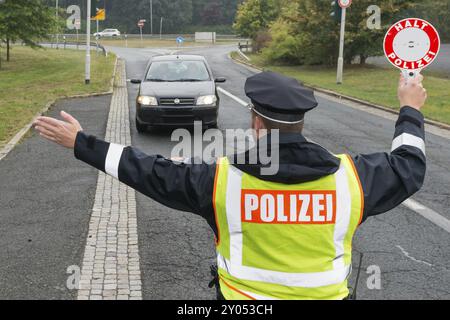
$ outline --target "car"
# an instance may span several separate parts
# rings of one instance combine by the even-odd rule
[[[192,126],[195,121],[202,121],[203,128],[217,128],[220,100],[217,89],[217,83],[226,83],[226,78],[214,78],[212,71],[205,57],[197,55],[160,55],[152,58],[149,63],[143,79],[132,79],[131,82],[140,85],[136,102],[136,127],[138,132],[144,132],[149,126],[156,127],[181,127]]]
[[[122,35],[118,29],[106,29],[100,32],[96,33],[94,33],[95,38],[96,37],[118,37]]]

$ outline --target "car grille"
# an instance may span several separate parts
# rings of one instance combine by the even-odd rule
[[[165,106],[194,106],[195,104],[195,99],[193,98],[160,98],[159,101],[160,105]],[[180,102],[176,104],[176,100]]]

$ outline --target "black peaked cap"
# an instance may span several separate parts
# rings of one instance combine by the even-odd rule
[[[305,113],[317,107],[318,103],[315,98],[313,90],[305,87],[294,78],[287,77],[277,73],[271,72],[263,72],[248,78],[245,85],[245,92],[252,102],[254,111],[264,117],[279,122],[294,123],[302,121]]]

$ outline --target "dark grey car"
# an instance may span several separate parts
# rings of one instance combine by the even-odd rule
[[[227,81],[223,78],[214,79],[205,57],[194,55],[169,55],[153,57],[147,68],[144,79],[140,80],[130,80],[134,83],[140,83],[140,87],[136,101],[136,127],[139,132],[145,131],[148,126],[186,126],[193,125],[195,121],[202,121],[204,128],[217,126],[220,99],[217,90],[216,83]]]

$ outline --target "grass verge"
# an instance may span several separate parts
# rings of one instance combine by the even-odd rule
[[[29,48],[17,46],[12,49],[10,62],[2,61],[2,67],[0,71],[0,148],[5,144],[43,108],[47,103],[56,99],[74,95],[85,94],[108,91],[114,67],[115,55],[105,56],[93,54],[91,70],[92,77],[90,86],[84,84],[84,51],[47,49],[33,50]]]
[[[281,73],[299,80],[309,85],[334,91],[339,93],[393,109],[400,109],[397,98],[397,88],[399,75],[399,71],[392,68],[384,68],[367,65],[368,66],[346,66],[344,70],[344,83],[341,85],[336,84],[336,68],[297,66],[280,66],[267,64],[261,56],[256,54],[248,54],[252,64],[265,69]],[[424,73],[425,78],[424,85],[427,89],[429,97],[426,106],[422,111],[427,118],[448,124],[450,124],[450,80],[436,75],[425,72]],[[233,52],[231,57],[242,61],[243,59],[237,52]]]

